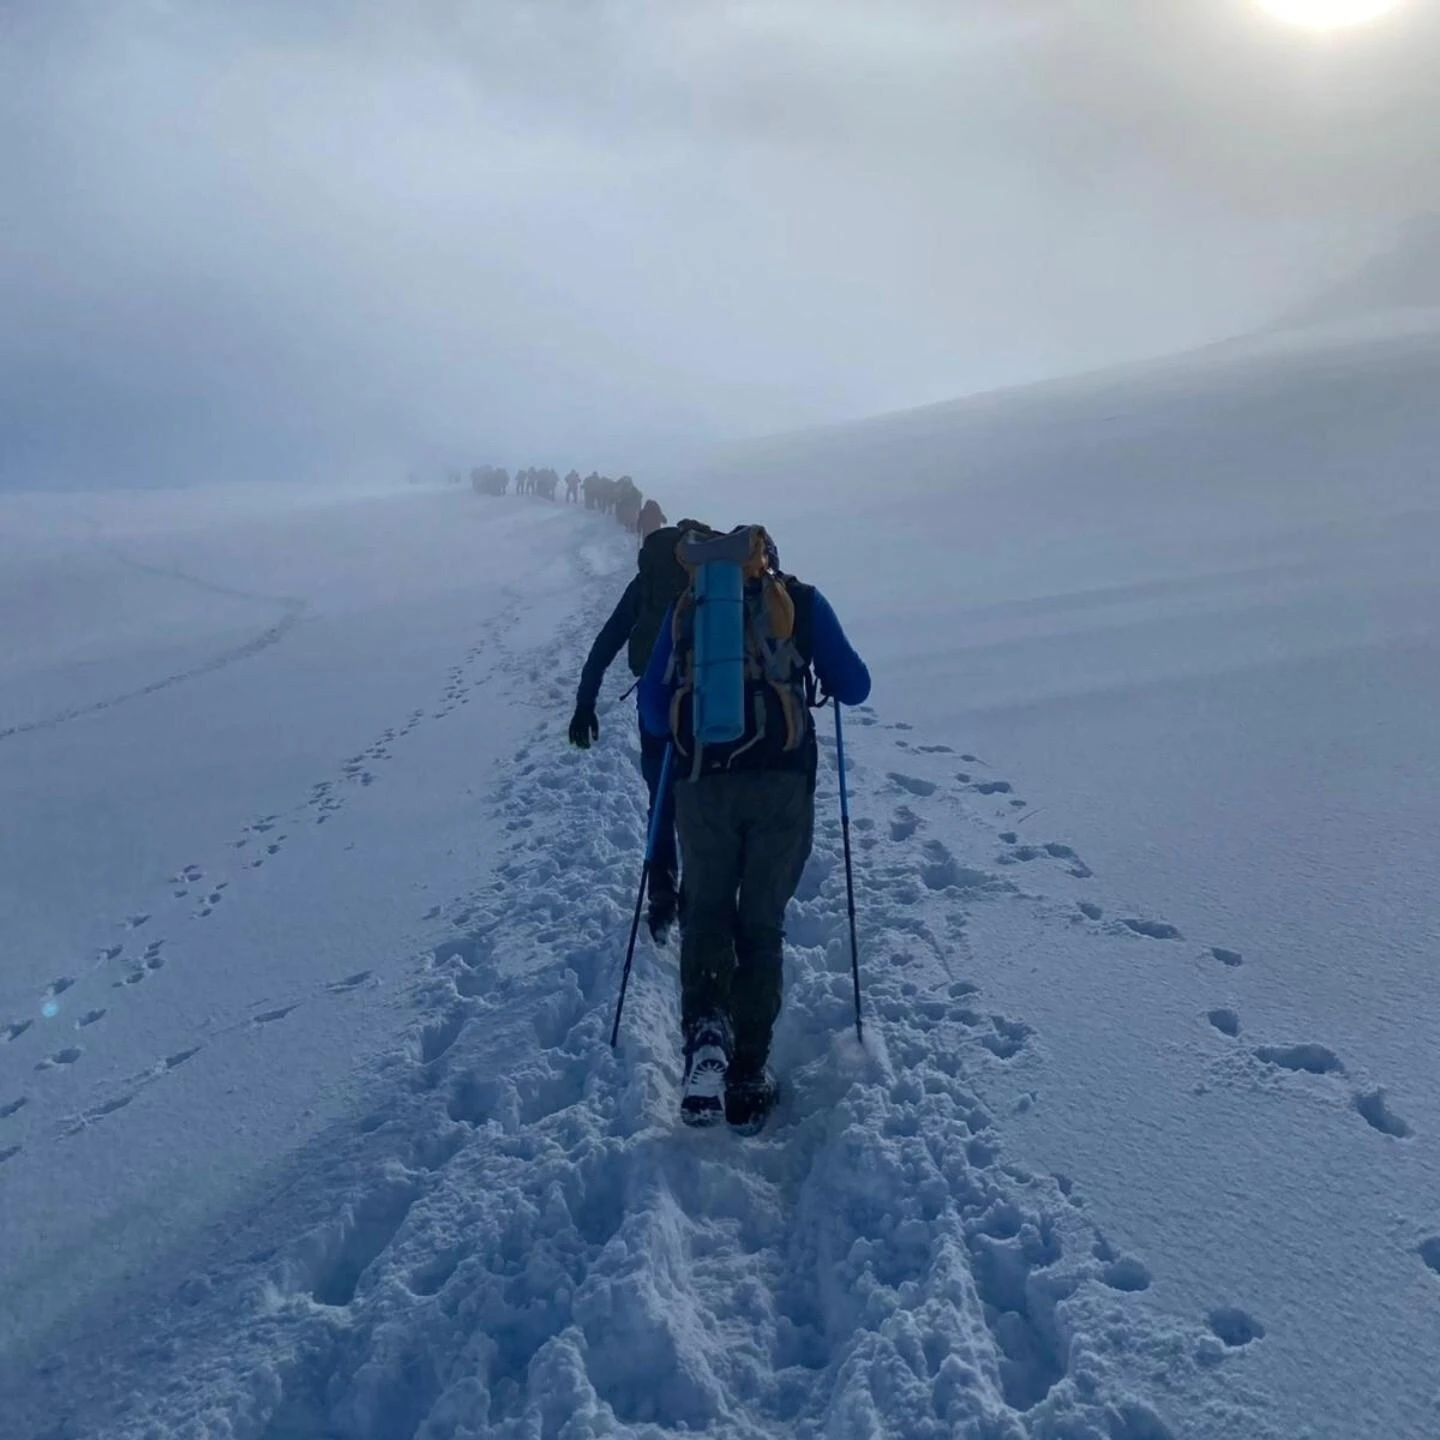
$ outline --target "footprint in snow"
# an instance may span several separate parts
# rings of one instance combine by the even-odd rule
[[[1013,786],[1010,782],[1003,780],[975,782],[972,787],[976,792],[984,796],[1003,795],[1012,794]]]
[[[928,841],[923,848],[924,860],[920,870],[920,878],[928,890],[935,891],[954,889],[978,889],[990,884],[994,877],[985,872],[961,865],[940,841]]]
[[[114,982],[112,988],[120,988],[140,983],[151,973],[157,972],[165,967],[166,961],[158,949],[148,950],[140,963],[132,966],[123,980]]]
[[[65,1136],[74,1136],[108,1116],[128,1107],[136,1097],[134,1093],[127,1093],[110,1100],[81,1113],[64,1131]]]
[[[1096,1259],[1105,1267],[1101,1274],[1101,1281],[1110,1288],[1125,1293],[1139,1293],[1149,1288],[1153,1277],[1147,1266],[1136,1257],[1118,1255],[1103,1236],[1098,1236],[1092,1248]]]
[[[934,782],[896,772],[889,772],[887,777],[890,781],[901,789],[912,795],[923,798],[933,796],[939,788]]]
[[[1016,845],[1006,854],[999,857],[999,861],[1004,864],[1025,863],[1030,863],[1040,858],[1042,852],[1037,846],[1023,845]]]
[[[1070,874],[1078,878],[1092,878],[1093,872],[1080,858],[1072,847],[1064,843],[1050,842],[1043,845],[1043,850],[1050,858],[1068,862]]]
[[[469,1017],[463,1009],[458,1009],[426,1025],[421,1032],[419,1039],[419,1057],[421,1065],[429,1065],[442,1058],[455,1045]]]
[[[1238,967],[1243,964],[1243,957],[1239,952],[1221,947],[1212,947],[1210,953],[1214,959],[1227,966],[1233,968]]]
[[[1423,1262],[1431,1271],[1440,1276],[1440,1234],[1423,1240],[1418,1247],[1418,1252]]]
[[[38,1071],[43,1071],[55,1068],[69,1066],[79,1060],[83,1052],[79,1046],[63,1048],[41,1061],[34,1068]]]
[[[1236,1307],[1220,1307],[1209,1311],[1207,1322],[1212,1332],[1228,1348],[1241,1348],[1263,1338],[1266,1333],[1265,1327],[1260,1321],[1243,1310]]]
[[[1283,1068],[1296,1073],[1307,1073],[1317,1075],[1344,1074],[1344,1066],[1338,1057],[1327,1047],[1311,1042],[1286,1047],[1272,1046],[1259,1046],[1253,1053],[1263,1063]]]
[[[253,1023],[257,1025],[264,1025],[276,1022],[284,1019],[298,1007],[298,1003],[274,1009],[253,1016]]]
[[[1177,941],[1183,938],[1177,927],[1166,922],[1135,918],[1123,918],[1120,923],[1137,935],[1156,940]]]
[[[352,991],[360,987],[371,978],[373,971],[365,970],[356,973],[341,980],[328,984],[326,988],[329,992],[338,994]]]
[[[23,1095],[15,1100],[0,1106],[0,1120],[7,1119],[16,1114],[29,1103],[29,1098]]]
[[[87,1028],[97,1023],[104,1018],[107,1012],[104,1008],[96,1008],[89,1011],[76,1021],[76,1029]]]
[[[910,839],[921,826],[921,820],[909,807],[901,805],[896,811],[890,823],[890,838],[896,842],[902,842]]]
[[[1222,1034],[1232,1038],[1238,1037],[1240,1030],[1240,1020],[1235,1011],[1224,1008],[1211,1010],[1207,1017],[1211,1025]]]
[[[1002,1016],[991,1015],[992,1032],[980,1037],[980,1043],[988,1050],[1002,1060],[1009,1060],[1019,1053],[1033,1033],[1032,1028],[1022,1022],[1008,1020]]]
[[[1375,1130],[1388,1136],[1399,1139],[1409,1138],[1413,1133],[1411,1126],[1403,1119],[1389,1109],[1383,1089],[1377,1088],[1367,1092],[1357,1092],[1353,1098],[1354,1106],[1363,1119]]]
[[[1103,917],[1103,908],[1099,905],[1092,902],[1081,901],[1078,905],[1080,912],[1088,919],[1092,921],[1100,921]]]
[[[333,1308],[347,1308],[354,1299],[362,1276],[391,1245],[419,1194],[418,1190],[408,1184],[398,1183],[385,1186],[362,1200],[355,1208],[352,1222],[334,1225],[321,1255],[317,1258],[309,1286],[311,1298],[318,1304]]]
[[[0,1149],[0,1163],[4,1163],[15,1156],[20,1153],[23,1147],[18,1144]]]

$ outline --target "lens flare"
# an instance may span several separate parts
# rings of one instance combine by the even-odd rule
[[[57,1002],[52,999],[47,1001],[42,1004],[41,1011],[42,1016],[47,1019],[53,1018],[59,1013],[59,1006]]]
[[[1402,0],[1260,0],[1263,9],[1276,18],[1291,25],[1318,30],[1330,30],[1360,25],[1377,20],[1398,7]]]

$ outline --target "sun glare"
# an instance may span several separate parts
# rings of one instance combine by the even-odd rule
[[[1400,0],[1260,0],[1262,7],[1277,19],[1293,25],[1318,30],[1330,30],[1359,25],[1376,20],[1398,7]]]

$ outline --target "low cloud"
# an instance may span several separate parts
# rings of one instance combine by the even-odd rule
[[[1261,21],[1250,6],[827,0],[462,3],[93,4],[12,8],[0,22],[0,150],[7,175],[0,251],[0,484],[200,481],[486,460],[643,468],[723,438],[851,416],[1218,337],[1285,307],[1382,237],[1387,225],[1434,186],[1434,98],[1422,81],[1419,40],[1435,36],[1429,12],[1328,47]]]

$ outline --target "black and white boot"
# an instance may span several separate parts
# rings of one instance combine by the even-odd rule
[[[762,1065],[757,1069],[746,1069],[729,1075],[725,1086],[724,1107],[726,1121],[733,1130],[742,1135],[756,1135],[762,1129],[779,1099],[779,1083],[767,1066]]]
[[[722,1017],[710,1017],[695,1024],[687,1035],[681,1105],[682,1121],[691,1126],[709,1126],[724,1120],[726,1112],[726,1078],[730,1063],[732,1042],[730,1027]]]

